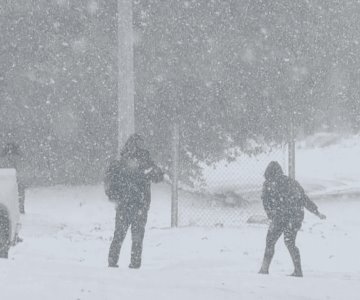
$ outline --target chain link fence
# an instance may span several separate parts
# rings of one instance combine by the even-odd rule
[[[205,186],[200,188],[195,192],[180,191],[178,201],[178,226],[238,226],[247,222],[261,222],[266,220],[261,201],[261,192],[264,179],[263,175],[266,167],[270,161],[278,161],[282,166],[285,173],[287,174],[289,153],[288,146],[280,146],[259,154],[250,156],[242,153],[235,161],[229,163],[225,162],[221,162],[212,167],[208,167],[204,168]]]

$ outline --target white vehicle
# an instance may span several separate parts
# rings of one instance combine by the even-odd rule
[[[18,231],[20,227],[20,222],[19,224],[20,217],[18,195],[18,187],[15,169],[0,169],[0,258],[7,258],[10,246],[14,245],[17,241]]]

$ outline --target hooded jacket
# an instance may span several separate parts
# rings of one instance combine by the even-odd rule
[[[273,221],[297,222],[301,224],[304,218],[304,208],[315,214],[318,214],[318,209],[315,203],[310,200],[299,183],[295,180],[283,174],[282,168],[278,162],[273,161],[268,166],[264,174],[265,180],[263,185],[262,196],[263,205],[268,218]]]
[[[134,138],[130,138],[124,147],[119,160],[113,160],[110,164],[105,175],[105,191],[110,200],[127,208],[148,209],[151,201],[151,182],[159,182],[163,180],[163,173],[159,167],[153,162],[148,151],[137,147],[134,140],[136,136]]]

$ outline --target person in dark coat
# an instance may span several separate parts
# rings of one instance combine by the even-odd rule
[[[319,212],[315,203],[311,201],[297,181],[283,174],[282,168],[278,162],[272,161],[268,166],[264,174],[265,180],[263,185],[262,198],[264,209],[271,222],[267,233],[266,242],[266,247],[262,266],[259,273],[264,274],[268,274],[270,265],[275,251],[275,244],[283,233],[284,235],[284,240],[293,262],[295,270],[290,276],[303,277],[299,248],[296,247],[296,237],[298,232],[301,227],[304,217],[304,208],[305,208],[323,220],[327,217]]]
[[[1,156],[1,160],[0,164],[1,168],[11,168],[16,170],[16,174],[18,186],[19,209],[20,213],[25,214],[25,208],[24,204],[25,200],[25,182],[23,174],[23,169],[21,165],[21,153],[19,145],[13,142],[8,142],[2,150],[0,156]]]
[[[163,173],[159,167],[153,162],[148,151],[143,146],[144,142],[140,135],[134,133],[127,141],[121,153],[120,159],[111,162],[106,172],[105,181],[105,191],[111,201],[116,204],[115,230],[113,239],[109,250],[108,263],[109,267],[117,267],[121,247],[130,226],[131,228],[132,242],[131,259],[130,268],[140,268],[142,255],[143,241],[148,212],[151,200],[151,182],[159,182],[163,180]]]

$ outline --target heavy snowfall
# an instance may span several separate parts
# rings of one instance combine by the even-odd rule
[[[360,166],[360,2],[356,0],[269,1],[261,0],[36,0],[0,0],[0,299],[57,299],[61,300],[148,299],[343,300],[360,299]]]

